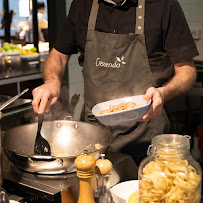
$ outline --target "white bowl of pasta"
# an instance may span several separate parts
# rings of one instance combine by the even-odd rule
[[[95,117],[103,124],[109,126],[113,126],[132,121],[136,122],[137,121],[141,119],[142,117],[147,111],[151,103],[151,100],[148,100],[148,101],[144,99],[144,95],[136,95],[138,96],[134,96],[116,99],[96,104],[92,109],[92,112]]]
[[[112,195],[113,201],[116,203],[138,203],[138,180],[130,180],[128,181],[122,182],[118,184],[117,184],[110,189],[110,191]]]

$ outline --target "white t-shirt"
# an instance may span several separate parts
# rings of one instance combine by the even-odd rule
[[[38,20],[38,24],[39,28],[43,29],[47,29],[48,27],[48,21],[45,19],[43,14],[39,12],[37,14]],[[31,14],[28,19],[29,28],[32,29],[33,25],[32,18],[32,14]]]
[[[38,21],[38,26],[39,41],[45,41],[44,38],[43,34],[41,30],[42,29],[47,29],[48,27],[48,23],[46,19],[45,19],[43,14],[39,12],[37,13]],[[30,43],[33,43],[33,33],[32,28],[33,30],[32,14],[31,14],[28,19],[27,21],[29,26],[29,29],[27,33],[26,34],[26,41]]]
[[[113,0],[104,0],[107,2],[112,4],[117,5]],[[121,5],[123,5],[126,1],[127,0],[124,0]]]

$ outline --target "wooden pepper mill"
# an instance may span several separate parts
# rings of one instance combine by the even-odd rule
[[[112,172],[113,165],[112,164],[110,160],[106,159],[105,158],[105,154],[101,154],[101,158],[96,161],[95,173],[96,177],[96,188],[94,196],[96,203],[113,203],[113,200],[110,191],[110,185],[109,178]]]
[[[93,193],[91,185],[91,179],[93,176],[95,171],[95,167],[96,161],[94,157],[90,155],[87,155],[87,150],[85,150],[83,155],[78,156],[75,160],[75,165],[77,169],[77,175],[79,178],[79,194],[78,203],[95,203],[94,196],[93,198]]]

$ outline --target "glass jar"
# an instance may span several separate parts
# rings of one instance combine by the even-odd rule
[[[113,201],[110,190],[110,184],[109,179],[112,172],[112,168],[113,166],[109,159],[105,159],[105,154],[101,154],[101,158],[96,161],[95,171],[96,181],[96,187],[94,195],[95,201],[97,203],[113,203]]]
[[[200,165],[193,158],[190,153],[190,137],[176,134],[163,134],[157,136],[152,139],[152,142],[148,149],[147,156],[140,164],[138,172],[139,184],[139,202],[142,203],[148,202],[161,203],[199,203],[201,199],[201,185],[202,173]]]

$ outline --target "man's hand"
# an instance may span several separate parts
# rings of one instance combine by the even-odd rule
[[[44,111],[47,112],[49,111],[50,106],[56,103],[58,99],[60,92],[60,87],[59,83],[58,85],[54,83],[48,83],[48,82],[34,89],[32,93],[33,95],[33,99],[32,103],[34,111],[38,114],[42,114]]]
[[[145,96],[143,97],[147,100],[151,99],[152,103],[150,107],[147,112],[139,122],[146,121],[156,117],[161,113],[163,108],[163,104],[170,99],[174,98],[175,97],[183,95],[188,92],[193,85],[194,85],[196,78],[196,71],[194,67],[193,61],[187,61],[179,63],[178,63],[174,65],[175,74],[174,75],[168,82],[161,87],[157,88],[151,87],[147,90]]]
[[[66,63],[67,63],[70,57],[69,55],[66,55],[59,52],[55,49],[53,48],[50,53],[44,64],[43,69],[43,78],[45,82],[44,84],[38,87],[33,90],[33,101],[32,103],[34,111],[39,114],[43,113],[44,111],[48,112],[51,105],[55,104],[57,102],[60,92],[61,82],[60,82],[62,77],[63,77],[65,70]]]
[[[151,120],[149,119],[154,118],[158,116],[162,111],[164,102],[162,93],[161,92],[159,89],[159,88],[150,87],[146,92],[145,96],[144,94],[144,99],[147,100],[151,99],[151,104],[147,112],[138,122],[141,122]]]

